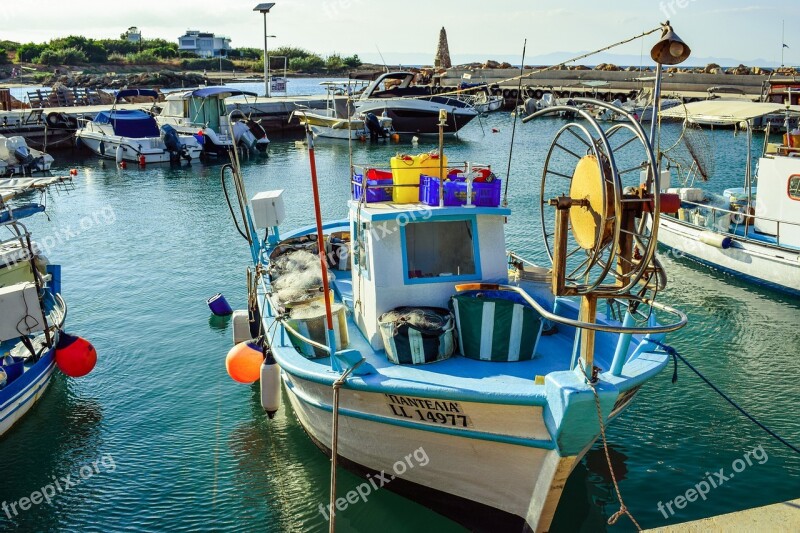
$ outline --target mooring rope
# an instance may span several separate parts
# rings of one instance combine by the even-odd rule
[[[330,510],[329,533],[334,533],[335,529],[335,517],[336,487],[336,474],[338,447],[338,428],[339,406],[339,393],[342,386],[353,371],[366,360],[363,359],[343,372],[343,373],[333,384],[333,412],[332,435],[331,453],[330,500]],[[334,357],[333,348],[332,346],[331,357]]]
[[[677,382],[677,360],[679,359],[709,386],[724,399],[742,414],[759,427],[771,436],[789,448],[796,453],[800,454],[800,449],[789,442],[757,419],[743,408],[707,378],[681,355],[676,349],[668,345],[652,339],[647,339],[647,341],[660,347],[669,355],[673,357],[674,365],[673,383]]]
[[[587,383],[593,391],[598,418],[604,453],[613,484],[620,506],[619,510],[609,517],[607,521],[608,525],[615,525],[619,519],[623,514],[628,516],[639,532],[643,530],[627,507],[624,502],[613,467],[609,452],[605,429],[605,425],[603,421],[600,399],[596,387],[597,379],[589,377],[586,373],[586,369],[581,365],[584,375],[587,379]]]

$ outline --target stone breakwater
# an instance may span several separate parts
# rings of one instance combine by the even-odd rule
[[[140,73],[118,73],[110,72],[93,74],[83,73],[53,74],[50,79],[43,80],[42,84],[46,86],[54,86],[59,85],[70,88],[79,87],[94,89],[117,89],[125,87],[149,87],[172,88],[195,87],[206,82],[206,78],[201,74],[189,72],[180,72],[165,70]]]

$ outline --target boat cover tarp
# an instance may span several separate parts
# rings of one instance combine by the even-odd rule
[[[111,124],[116,135],[125,137],[136,138],[143,138],[160,137],[160,132],[158,126],[154,118],[143,110],[118,110],[105,111],[98,113],[93,122],[100,124]]]
[[[151,89],[119,89],[114,96],[118,102],[124,98],[127,98],[133,96],[149,96],[150,98],[154,98],[158,101],[158,91]]]
[[[257,97],[257,93],[225,87],[206,87],[190,92],[191,96],[201,98],[205,98],[213,96],[217,96],[221,98],[227,98],[233,96],[239,96],[244,95]]]
[[[786,105],[775,103],[749,102],[745,101],[715,99],[689,103],[684,106],[680,105],[661,112],[662,118],[687,119],[691,121],[698,120],[704,121],[709,120],[734,124],[760,117],[785,112]],[[790,109],[793,113],[800,112],[800,106],[791,106]]]

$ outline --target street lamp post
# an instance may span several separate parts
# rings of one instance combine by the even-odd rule
[[[268,60],[268,45],[267,22],[267,14],[269,13],[270,9],[274,7],[275,3],[260,3],[253,9],[263,14],[264,20],[264,72],[265,94],[266,97],[270,97],[269,61]]]

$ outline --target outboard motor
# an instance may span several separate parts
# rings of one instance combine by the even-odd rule
[[[372,141],[376,141],[380,138],[388,138],[388,131],[384,128],[382,126],[380,122],[374,113],[367,113],[365,116],[365,123],[370,133],[370,138]]]
[[[260,122],[251,119],[247,119],[246,123],[256,140],[255,146],[258,151],[265,153],[267,150],[270,142],[265,129]]]
[[[172,159],[176,159],[180,156],[183,149],[177,130],[172,126],[168,124],[164,124],[160,129],[161,133],[161,138],[164,143],[167,150],[170,154]]]

